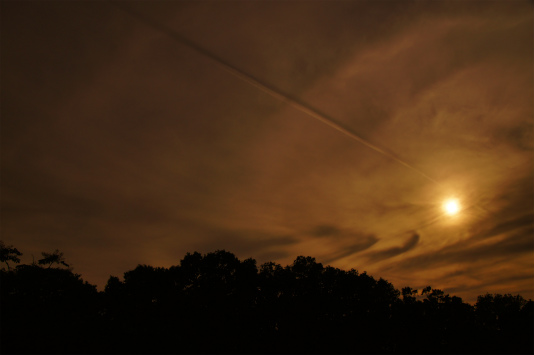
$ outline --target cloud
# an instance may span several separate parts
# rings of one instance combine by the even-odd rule
[[[212,228],[206,232],[206,237],[199,245],[199,251],[206,252],[212,251],[218,249],[224,249],[234,253],[239,256],[248,257],[258,255],[263,257],[268,256],[279,258],[290,254],[283,249],[296,244],[301,241],[293,235],[283,235],[257,230],[229,229]]]
[[[533,225],[534,221],[534,213],[527,213],[527,214],[507,220],[499,223],[489,228],[474,234],[469,238],[469,241],[475,241],[492,238],[498,236],[503,233],[509,232],[529,226]]]
[[[489,243],[481,243],[473,244],[473,240],[469,239],[452,244],[435,251],[407,258],[396,263],[389,268],[407,270],[421,270],[456,264],[468,264],[482,261],[487,264],[492,262],[496,259],[502,259],[511,258],[515,255],[532,253],[534,249],[534,240],[532,237],[534,230],[533,220],[531,219],[526,223],[523,224],[519,227],[513,223],[507,232],[514,231],[503,238]],[[504,224],[493,230],[498,230],[500,233],[504,231]],[[490,236],[496,235],[489,233]]]
[[[478,275],[482,281],[476,282],[472,282],[469,284],[461,283],[451,287],[447,287],[446,292],[452,294],[463,293],[476,294],[474,293],[482,294],[487,292],[492,293],[492,289],[502,290],[504,284],[506,288],[516,284],[525,284],[527,293],[532,293],[532,281],[533,277],[531,272],[525,272],[513,275],[508,274],[508,272],[502,272],[500,277],[489,279],[483,275]],[[522,293],[519,289],[517,292]],[[498,291],[498,293],[502,293],[502,291]]]
[[[519,150],[523,151],[530,152],[534,151],[534,126],[530,116],[525,122],[521,122],[517,125],[505,127],[502,129],[495,132],[494,137],[495,141],[502,141]]]
[[[366,256],[372,261],[375,262],[391,258],[406,252],[414,248],[418,243],[420,238],[418,234],[414,233],[402,246],[398,247],[393,247],[389,248],[368,253]]]
[[[338,227],[331,225],[318,225],[311,231],[311,235],[317,237],[329,237],[338,235],[342,232],[341,231]]]
[[[324,263],[330,263],[347,257],[352,255],[363,251],[369,248],[379,240],[373,235],[366,235],[352,234],[350,239],[357,239],[356,241],[348,245],[344,245],[337,247],[338,251],[331,254],[324,259]]]

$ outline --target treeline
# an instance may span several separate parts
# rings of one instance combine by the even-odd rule
[[[79,275],[71,271],[59,251],[46,254],[35,264],[3,268],[0,273],[1,291],[1,353],[332,353],[534,353],[534,303],[519,296],[491,294],[480,296],[474,306],[431,287],[418,291],[407,287],[399,291],[388,282],[354,270],[345,271],[318,263],[314,258],[299,256],[289,267],[269,262],[258,267],[254,259],[239,260],[233,253],[219,250],[205,255],[188,253],[177,266],[162,268],[140,265],[124,274],[124,281],[111,276],[103,292],[98,292],[95,286],[83,281]],[[1,244],[0,258],[6,263],[19,261],[16,249]]]

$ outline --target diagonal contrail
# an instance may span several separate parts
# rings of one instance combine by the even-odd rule
[[[336,122],[332,118],[307,104],[269,85],[229,63],[222,58],[202,47],[168,27],[159,23],[120,3],[111,1],[113,2],[108,2],[113,5],[154,29],[167,35],[171,38],[195,51],[200,54],[212,60],[212,62],[233,75],[247,83],[280,100],[289,104],[298,110],[355,140],[373,150],[385,156],[410,169],[426,179],[439,185],[438,182],[423,172],[391,153],[382,149]]]

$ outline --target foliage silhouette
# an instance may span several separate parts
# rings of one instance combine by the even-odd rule
[[[111,275],[102,293],[68,269],[23,265],[0,271],[1,291],[1,351],[5,353],[369,353],[533,353],[533,302],[520,296],[487,294],[479,297],[474,306],[429,286],[419,292],[409,287],[397,291],[389,281],[352,270],[347,271],[323,265],[311,257],[298,256],[291,265],[285,267],[270,261],[258,267],[254,259],[239,260],[235,255],[223,249],[207,254],[189,253],[175,266],[164,268],[141,265],[125,273],[123,280]]]
[[[54,264],[63,265],[67,267],[69,267],[69,266],[65,261],[63,254],[57,248],[54,252],[50,253],[43,252],[41,253],[43,257],[42,259],[38,260],[38,264],[41,265],[48,265],[48,269],[49,268]]]
[[[11,261],[15,263],[20,263],[20,258],[18,257],[22,255],[23,254],[11,245],[7,246],[6,246],[4,242],[0,240],[0,262],[4,262],[9,270],[9,265],[8,261]]]

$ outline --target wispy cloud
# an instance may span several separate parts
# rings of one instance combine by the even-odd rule
[[[421,270],[456,264],[468,264],[483,260],[488,264],[493,260],[511,258],[518,254],[532,254],[534,250],[534,240],[532,236],[534,233],[534,227],[531,220],[528,225],[523,224],[519,229],[516,225],[513,228],[514,232],[507,235],[501,239],[493,240],[487,243],[473,243],[472,240],[461,241],[444,247],[436,251],[426,253],[419,255],[406,258],[395,263],[391,268],[407,270],[413,270],[417,269]]]
[[[418,243],[420,238],[418,234],[414,233],[402,246],[397,247],[393,247],[372,252],[371,252],[366,255],[370,261],[375,262],[391,258],[398,255],[402,254],[414,248]]]
[[[355,235],[356,242],[348,245],[339,247],[339,251],[333,253],[329,256],[327,256],[324,260],[325,263],[330,263],[350,256],[354,254],[359,253],[369,248],[375,244],[379,240],[373,235]]]

